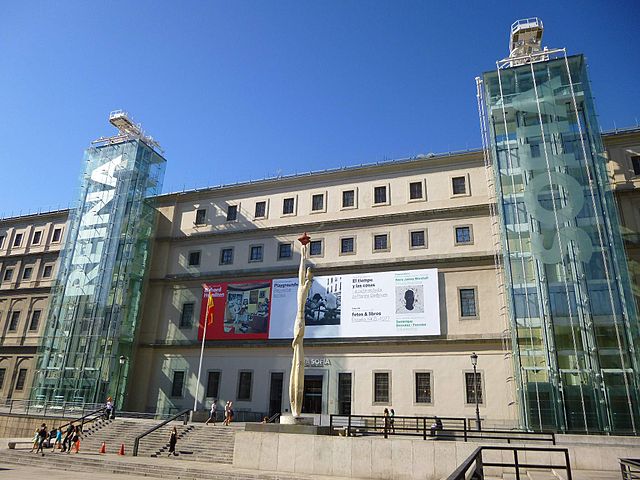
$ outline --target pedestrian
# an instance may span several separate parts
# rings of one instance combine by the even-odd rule
[[[215,399],[214,399],[211,405],[210,411],[210,415],[206,422],[204,423],[208,426],[209,422],[213,422],[214,427],[215,425],[215,421],[217,404],[217,400]]]
[[[44,455],[43,446],[48,434],[47,428],[45,423],[43,423],[40,428],[38,432],[39,437],[38,442],[38,447],[36,450],[36,454],[40,451],[43,457]]]
[[[38,447],[40,435],[39,437],[39,428],[36,428],[34,432],[34,435],[32,441],[32,448],[30,452],[31,453],[33,453]]]
[[[168,454],[169,458],[172,454],[177,457],[177,453],[175,451],[176,446],[177,442],[177,430],[175,426],[174,426],[171,432],[170,438],[169,441],[169,452]]]
[[[109,396],[106,401],[105,410],[105,420],[109,420],[111,418],[113,411],[113,403],[112,398],[113,397]]]
[[[385,408],[383,412],[384,422],[384,437],[387,438],[389,429],[389,412],[388,408]]]
[[[229,417],[230,401],[227,401],[224,408],[224,418],[223,425],[228,425],[229,421]]]
[[[437,431],[443,430],[443,425],[441,420],[436,416],[434,418],[434,423],[431,425],[430,430],[430,436],[435,436],[437,433]]]
[[[395,427],[394,422],[395,418],[395,412],[393,408],[391,408],[390,411],[390,423],[391,433],[395,434]]]
[[[72,422],[67,427],[65,437],[63,441],[62,448],[62,452],[66,452],[70,451],[71,445],[71,441],[75,428]]]
[[[79,453],[80,444],[81,428],[80,426],[75,426],[73,432],[71,440],[71,444],[67,452],[68,454],[69,452],[70,454],[72,446],[75,450],[75,454]]]
[[[227,426],[232,422],[234,417],[233,402],[230,401],[229,404],[228,417]]]
[[[56,448],[61,449],[62,445],[62,429],[61,427],[56,429],[56,433],[55,440],[53,447],[54,448],[54,452]]]

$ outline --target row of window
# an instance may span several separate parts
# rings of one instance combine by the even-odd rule
[[[472,225],[454,227],[454,245],[469,245],[473,243]],[[372,237],[372,252],[390,252],[390,233],[374,233]],[[426,248],[427,244],[426,228],[409,231],[409,245],[411,249]],[[339,251],[341,255],[356,254],[356,236],[346,236],[339,239]],[[293,255],[293,242],[279,242],[276,255],[278,260],[291,259]],[[248,262],[262,262],[264,258],[264,244],[249,245]],[[234,261],[234,247],[224,247],[220,249],[219,265],[231,265]],[[314,257],[324,256],[324,240],[319,239],[309,242],[309,256]],[[201,250],[188,252],[188,266],[199,266],[201,262]]]
[[[41,244],[43,234],[44,230],[36,230],[33,234],[31,245],[35,246]],[[24,233],[16,233],[13,240],[13,247],[16,248],[21,246],[24,238]],[[55,228],[53,232],[52,239],[52,243],[56,243],[61,241],[62,235],[62,228]],[[5,235],[0,235],[0,249],[4,248]]]
[[[52,277],[53,269],[53,264],[45,264],[42,271],[42,279],[48,279]],[[27,266],[23,268],[21,280],[26,281],[31,280],[33,273],[33,267]],[[14,268],[9,267],[5,269],[3,277],[3,281],[8,282],[12,281],[14,272]]]
[[[18,371],[15,385],[14,390],[19,391],[23,391],[26,380],[27,374],[27,369],[21,367]],[[4,385],[5,380],[6,376],[6,368],[0,368],[0,392]]]
[[[9,319],[8,331],[10,332],[17,331],[21,315],[21,311],[15,310],[11,312]],[[29,322],[28,331],[37,331],[39,326],[42,312],[41,310],[33,310],[31,314],[31,318]]]
[[[373,186],[373,206],[390,205],[390,185],[385,185]],[[353,209],[358,208],[358,189],[348,189],[341,192],[341,209]],[[327,192],[311,193],[311,213],[327,212]],[[425,200],[425,186],[424,181],[409,182],[409,201]],[[457,196],[463,196],[468,194],[467,183],[467,176],[460,176],[451,178],[452,195]],[[283,198],[281,216],[296,215],[297,207],[297,196]],[[254,219],[266,219],[268,215],[268,203],[265,199],[254,204]],[[239,204],[227,204],[226,222],[238,221]],[[206,225],[207,209],[196,209],[195,225]]]

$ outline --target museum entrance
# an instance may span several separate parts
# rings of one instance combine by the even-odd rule
[[[303,401],[302,413],[313,414],[321,414],[322,412],[323,376],[321,375],[305,375]]]
[[[282,409],[283,381],[283,372],[272,372],[271,375],[270,391],[269,404],[269,411],[268,415],[270,417],[277,413],[281,413]]]

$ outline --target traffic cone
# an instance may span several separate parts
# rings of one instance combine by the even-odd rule
[[[106,444],[103,440],[99,453],[102,454],[106,454]]]
[[[122,443],[120,449],[118,453],[118,455],[120,455],[124,456],[125,454],[125,450],[124,443]]]

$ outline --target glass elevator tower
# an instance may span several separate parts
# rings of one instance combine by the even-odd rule
[[[615,203],[606,171],[606,160],[597,122],[584,57],[580,55],[567,56],[565,49],[541,49],[542,21],[534,18],[514,22],[511,32],[510,57],[497,62],[497,68],[477,79],[480,115],[487,165],[491,170],[502,249],[500,260],[504,275],[514,364],[522,426],[529,429],[580,432],[640,433],[639,392],[639,329]]]

